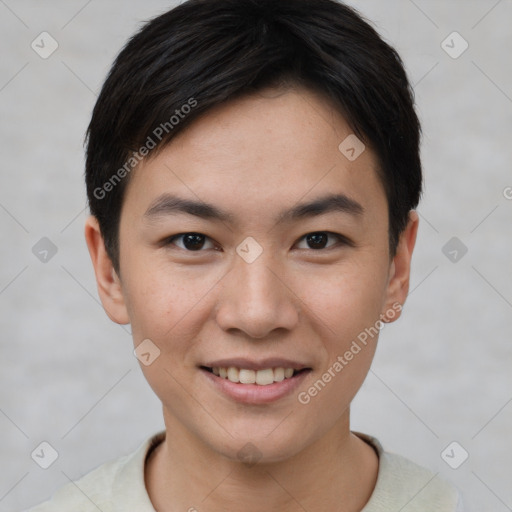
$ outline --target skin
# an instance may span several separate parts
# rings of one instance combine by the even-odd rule
[[[120,270],[118,276],[106,252],[96,219],[90,216],[84,232],[94,266],[100,298],[109,317],[119,324],[131,323],[135,346],[148,338],[162,351],[150,366],[141,365],[144,375],[162,402],[167,436],[146,463],[145,482],[150,497],[158,512],[183,510],[234,511],[360,511],[371,496],[378,473],[378,457],[371,447],[349,431],[350,404],[368,373],[378,339],[377,335],[306,405],[296,398],[322,376],[362,332],[392,310],[396,320],[400,314],[392,307],[405,302],[409,286],[410,266],[419,218],[412,210],[393,259],[388,250],[387,200],[376,171],[377,159],[369,147],[352,163],[337,148],[352,131],[343,118],[324,98],[304,89],[267,91],[222,105],[192,124],[161,151],[143,162],[131,176],[123,203],[120,226]],[[209,360],[234,357],[286,357],[305,363],[311,370],[297,391],[269,404],[239,404],[219,392],[197,367]],[[208,202],[233,214],[234,223],[203,219],[182,213],[145,218],[145,212],[163,192]],[[360,216],[338,211],[279,224],[275,218],[282,211],[334,192],[344,194],[364,207]],[[238,245],[251,235],[264,250],[256,260],[249,264],[235,252]],[[186,250],[183,238],[168,242],[170,236],[193,232],[207,236],[200,251]],[[343,244],[334,236],[323,240],[326,248],[314,249],[304,236],[316,232],[338,233],[352,242]],[[237,452],[250,441],[261,457],[256,465],[240,461]]]

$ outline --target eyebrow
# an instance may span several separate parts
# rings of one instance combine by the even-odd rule
[[[149,207],[144,215],[145,219],[150,220],[171,215],[186,214],[209,220],[219,221],[234,224],[236,219],[234,215],[206,202],[187,199],[166,193],[158,197]],[[341,212],[356,217],[361,216],[364,212],[363,205],[343,194],[330,194],[306,203],[301,203],[280,213],[275,220],[277,224],[334,212]]]

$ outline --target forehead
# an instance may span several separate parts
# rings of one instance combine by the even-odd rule
[[[214,204],[220,204],[237,215],[261,216],[282,210],[283,204],[289,205],[331,193],[341,193],[365,206],[386,208],[385,194],[376,173],[376,157],[368,147],[354,160],[348,158],[342,141],[357,142],[348,124],[338,111],[319,95],[304,89],[284,90],[268,90],[221,105],[209,111],[177,136],[157,155],[140,164],[132,176],[125,195],[125,203],[138,210],[138,215],[142,215],[156,198],[166,192]]]

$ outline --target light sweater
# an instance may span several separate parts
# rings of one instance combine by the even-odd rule
[[[145,441],[136,451],[131,454],[101,465],[75,482],[67,484],[56,492],[51,499],[26,512],[113,512],[155,512],[145,486],[144,473],[146,457],[165,437],[165,432],[161,432]],[[361,512],[463,512],[460,495],[454,487],[430,471],[396,454],[385,452],[377,439],[360,433],[355,433],[375,449],[379,457],[379,467],[376,485],[368,502]]]

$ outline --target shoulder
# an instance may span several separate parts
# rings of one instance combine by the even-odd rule
[[[363,434],[357,433],[358,436],[373,446],[379,456],[379,469],[376,486],[369,501],[362,512],[379,512],[405,509],[409,512],[429,512],[433,510],[437,512],[458,512],[462,510],[460,493],[453,485],[435,473],[397,454],[384,451],[377,439]]]
[[[51,499],[32,508],[25,512],[68,512],[72,510],[83,512],[114,512],[121,502],[125,501],[140,512],[154,512],[144,484],[144,463],[149,450],[163,439],[164,434],[160,433],[147,440],[133,453],[103,464],[76,481],[67,484],[55,492]]]
[[[79,510],[85,512],[101,510],[104,512],[111,512],[109,504],[112,484],[118,471],[126,462],[126,456],[113,461],[108,462],[98,467],[75,482],[71,482],[57,490],[51,499],[29,510],[28,512],[63,512],[71,510]]]

